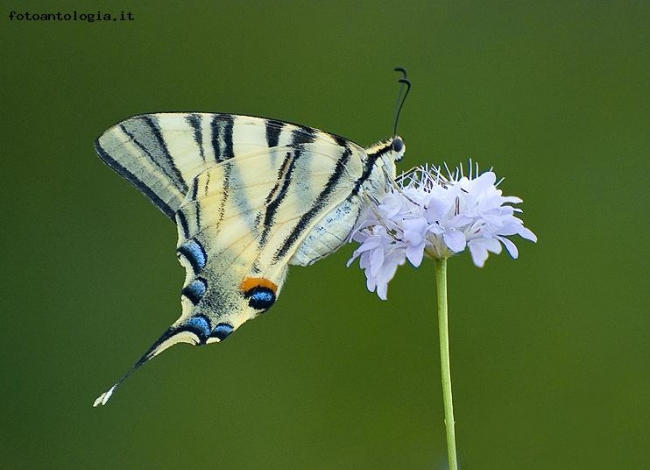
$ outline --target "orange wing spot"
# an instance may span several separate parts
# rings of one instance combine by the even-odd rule
[[[239,287],[242,292],[246,292],[256,287],[265,287],[271,289],[275,294],[277,291],[277,285],[268,279],[262,278],[247,277],[243,279]]]

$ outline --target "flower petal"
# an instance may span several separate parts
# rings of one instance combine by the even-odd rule
[[[464,233],[460,231],[453,230],[449,230],[443,235],[443,239],[448,248],[455,253],[458,253],[464,250],[466,246],[466,238]]]
[[[478,166],[470,166],[469,175],[465,177],[461,168],[451,171],[445,166],[448,177],[442,176],[440,168],[424,166],[412,170],[397,180],[397,188],[392,188],[381,198],[369,197],[371,205],[366,208],[348,237],[359,244],[348,261],[348,267],[358,258],[360,267],[364,270],[368,289],[376,292],[379,297],[386,300],[388,284],[395,274],[398,267],[408,261],[415,267],[419,267],[425,254],[438,258],[445,258],[469,249],[474,264],[480,267],[484,265],[490,253],[500,254],[504,248],[515,260],[519,254],[517,247],[508,237],[518,235],[524,239],[535,242],[537,238],[516,215],[521,214],[521,209],[513,206],[523,201],[515,196],[504,196],[498,186],[501,182],[491,170],[479,175]]]
[[[510,240],[504,237],[498,237],[499,241],[503,244],[509,254],[513,259],[517,259],[518,257],[518,250],[515,244]]]

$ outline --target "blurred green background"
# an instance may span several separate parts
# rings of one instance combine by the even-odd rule
[[[251,1],[86,3],[63,0],[56,2],[4,2],[0,16],[0,61],[2,177],[2,327],[0,331],[0,469],[36,468],[444,469],[445,452],[432,263],[399,271],[385,303],[367,291],[359,268],[345,269],[351,246],[309,268],[292,268],[280,302],[264,317],[246,325],[221,346],[173,348],[129,379],[104,409],[91,408],[94,401],[180,314],[179,292],[185,274],[175,259],[176,228],[140,194],[98,160],[93,151],[93,139],[114,123],[134,114],[156,111],[219,111],[275,117],[332,131],[366,146],[391,134],[398,64],[407,67],[414,85],[399,127],[408,147],[402,169],[424,162],[466,164],[469,157],[503,177],[503,193],[523,197],[524,221],[539,237],[538,245],[519,240],[520,260],[493,255],[482,270],[474,267],[467,253],[449,263],[452,367],[460,463],[463,469],[583,469],[650,468],[650,342],[648,221],[650,122],[650,3],[644,1],[492,2],[464,1],[255,2]],[[10,12],[133,12],[131,22],[48,22],[8,20]]]

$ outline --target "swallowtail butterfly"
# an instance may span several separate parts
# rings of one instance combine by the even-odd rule
[[[111,388],[96,399],[94,406],[106,403],[118,385],[135,370],[169,347],[180,342],[201,345],[222,341],[245,322],[268,310],[279,297],[289,265],[307,266],[337,250],[347,239],[367,199],[380,197],[395,179],[395,163],[402,158],[405,148],[403,140],[396,136],[365,149],[346,138],[304,126],[271,119],[229,114],[189,113],[159,113],[134,116],[113,126],[97,139],[95,147],[100,158],[147,197],[168,217],[176,223],[178,231],[177,257],[187,272],[181,293],[182,315]]]

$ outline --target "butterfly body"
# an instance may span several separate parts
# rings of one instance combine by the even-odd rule
[[[96,149],[101,159],[148,197],[158,208],[175,222],[178,228],[177,256],[187,272],[181,295],[182,313],[179,319],[158,339],[138,362],[107,392],[98,398],[95,405],[106,403],[116,386],[133,371],[153,357],[179,341],[199,345],[221,341],[245,322],[268,310],[279,296],[289,264],[307,266],[337,250],[346,241],[368,197],[378,197],[386,191],[395,178],[395,162],[400,160],[404,152],[403,140],[395,137],[366,149],[344,138],[308,127],[270,119],[227,114],[191,113],[159,113],[132,117],[107,130],[96,142]]]

